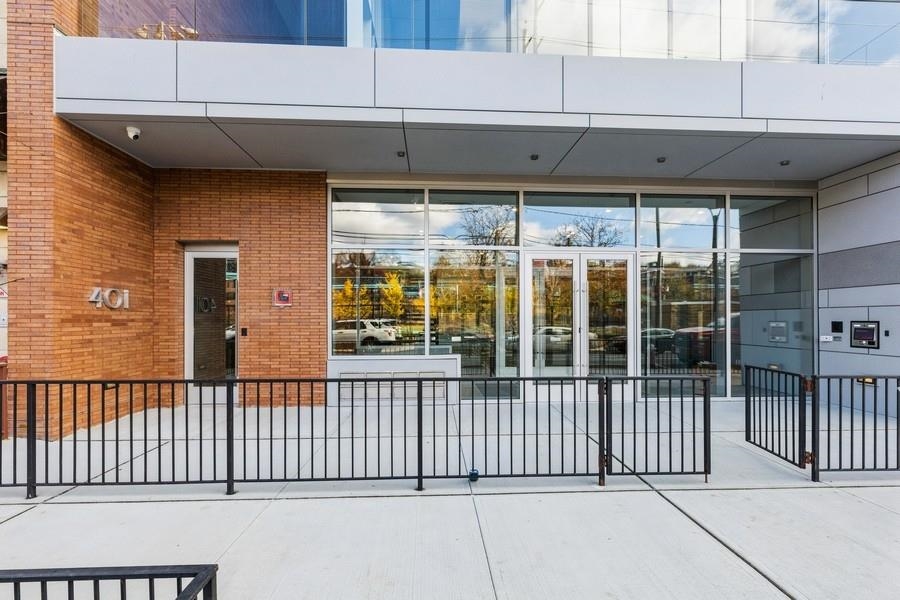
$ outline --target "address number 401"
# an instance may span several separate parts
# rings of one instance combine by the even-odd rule
[[[96,305],[97,308],[106,307],[110,309],[129,309],[129,290],[125,289],[94,287],[91,293],[88,301]]]

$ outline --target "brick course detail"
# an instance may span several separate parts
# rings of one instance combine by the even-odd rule
[[[326,178],[324,173],[241,171],[154,170],[53,115],[53,26],[68,34],[91,33],[93,4],[67,0],[9,0],[9,144],[10,379],[180,378],[184,376],[184,251],[194,243],[233,243],[239,255],[238,328],[247,327],[248,336],[238,338],[238,375],[244,377],[323,377],[326,359]],[[87,409],[80,405],[72,410],[70,396],[64,393],[62,408],[56,400],[39,401],[38,422],[46,420],[50,437],[87,424]],[[98,308],[87,301],[92,287],[129,289],[130,310]],[[271,306],[272,288],[292,288],[295,306],[279,309]],[[91,423],[111,418],[92,406]],[[24,403],[18,403],[18,423],[24,423]]]

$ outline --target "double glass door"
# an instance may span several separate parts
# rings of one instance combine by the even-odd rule
[[[625,254],[606,254],[582,252],[530,254],[526,263],[526,277],[531,287],[531,306],[526,317],[524,341],[525,364],[532,377],[628,375],[636,372],[632,340],[634,312],[630,291],[632,287],[632,256]]]

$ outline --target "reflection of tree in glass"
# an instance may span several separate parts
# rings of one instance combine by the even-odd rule
[[[594,215],[582,215],[573,218],[572,222],[559,226],[551,243],[555,246],[609,247],[618,245],[623,242],[623,234],[621,229],[600,216]]]
[[[358,309],[359,318],[372,318],[373,307],[369,290],[365,288],[360,289],[357,298],[357,290],[351,279],[346,278],[342,288],[333,292],[333,318],[335,321],[356,319]]]
[[[508,205],[502,206],[479,206],[463,213],[462,227],[465,233],[466,242],[473,245],[496,246],[506,246],[515,245],[515,207]]]
[[[381,305],[383,314],[387,315],[396,319],[400,319],[405,311],[405,296],[403,288],[403,284],[399,274],[395,272],[387,272],[384,277],[385,282],[381,287]]]

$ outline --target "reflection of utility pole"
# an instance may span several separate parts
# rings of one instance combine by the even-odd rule
[[[660,226],[660,211],[658,205],[655,209],[655,215],[656,243],[658,248],[657,259],[657,283],[656,288],[657,320],[656,327],[663,327],[662,287],[663,283],[663,261]]]
[[[711,341],[711,358],[717,358],[720,351],[724,352],[724,343],[721,349],[715,344],[720,330],[718,315],[719,293],[719,273],[717,248],[718,232],[718,221],[722,213],[721,209],[717,212],[713,212],[713,209],[708,209],[711,215],[713,227],[712,238],[712,246],[714,250],[712,254],[713,304],[712,303],[713,338]],[[717,364],[720,361],[716,360]]]
[[[356,304],[356,347],[357,353],[359,353],[361,344],[360,339],[360,268],[358,264],[354,263],[355,273]]]

